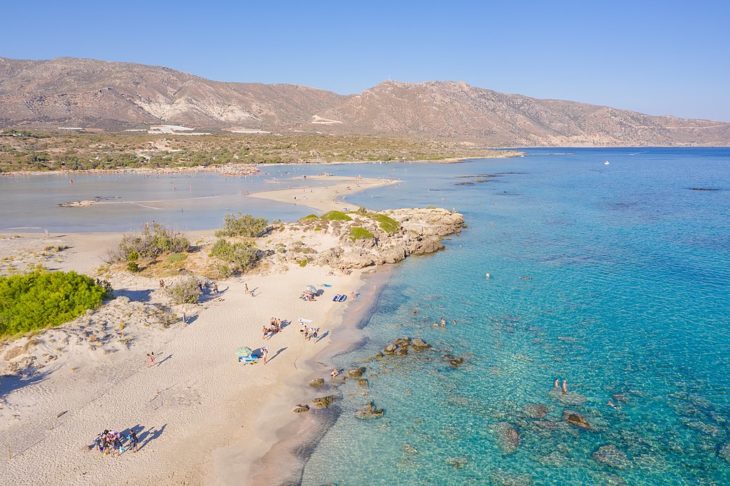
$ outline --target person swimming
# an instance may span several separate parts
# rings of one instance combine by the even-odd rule
[[[568,392],[567,380],[565,379],[563,379],[562,386],[562,392],[563,394],[567,394]]]
[[[558,378],[557,377],[554,381],[554,390],[559,390],[560,386],[560,379]]]

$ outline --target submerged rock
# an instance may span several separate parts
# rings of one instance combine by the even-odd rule
[[[355,368],[348,370],[347,375],[348,373],[348,377],[353,378],[358,378],[362,376],[365,373],[366,369],[365,367],[357,367],[359,368]]]
[[[360,378],[359,380],[358,378],[358,385],[364,388],[368,388],[369,387],[369,383],[368,379],[364,378]]]
[[[730,462],[730,443],[728,443],[721,447],[718,453],[720,457],[727,461],[728,462]]]
[[[529,417],[535,419],[541,419],[545,417],[548,413],[548,407],[543,404],[526,404],[523,410],[525,414]]]
[[[355,412],[355,417],[362,420],[366,420],[380,418],[384,415],[384,409],[378,409],[372,401],[365,406]]]
[[[446,354],[445,356],[444,354],[444,359],[454,368],[458,367],[464,363],[464,358],[462,357],[457,357],[450,354]]]
[[[309,386],[315,388],[319,388],[325,385],[325,380],[322,378],[317,378],[315,379],[314,379],[309,382]]]
[[[519,446],[520,442],[520,434],[512,425],[506,422],[500,422],[495,427],[495,431],[498,437],[498,442],[501,450],[506,454],[511,454],[515,452]]]
[[[304,413],[309,411],[310,409],[309,405],[303,404],[299,404],[293,408],[293,413]]]
[[[387,355],[391,355],[395,354],[397,347],[395,344],[391,343],[384,348],[383,353]]]
[[[595,461],[615,468],[622,469],[629,467],[630,462],[626,454],[613,445],[609,443],[608,445],[604,445],[594,452],[592,456]]]
[[[570,424],[585,430],[591,429],[591,426],[588,422],[583,416],[576,412],[568,410],[563,411],[563,419]]]
[[[448,464],[457,469],[460,469],[465,466],[468,462],[467,458],[461,457],[453,457],[455,458],[450,458],[446,460],[447,464]]]
[[[329,395],[327,396],[319,397],[312,400],[314,407],[320,409],[324,409],[329,408],[329,406],[337,400],[337,397],[333,395]]]

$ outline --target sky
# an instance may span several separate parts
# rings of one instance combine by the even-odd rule
[[[57,57],[78,57],[166,66],[214,80],[301,84],[346,94],[355,93],[388,79],[403,81],[455,80],[494,90],[537,97],[580,101],[651,113],[730,121],[730,1],[619,0],[607,1],[458,1],[307,1],[207,2],[127,1],[88,2],[70,1],[3,2],[1,11],[0,57],[23,59],[49,59]]]

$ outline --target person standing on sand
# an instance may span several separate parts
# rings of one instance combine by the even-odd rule
[[[263,361],[264,365],[266,365],[268,361],[268,350],[266,347],[262,347],[261,349]]]
[[[151,352],[147,354],[147,366],[150,367],[155,365],[156,356],[155,356],[154,352]]]
[[[250,294],[250,290],[249,289],[247,283],[244,283],[244,291],[246,294]]]
[[[133,431],[129,434],[128,439],[130,443],[130,449],[134,452],[136,453],[139,449],[139,440],[135,431]]]

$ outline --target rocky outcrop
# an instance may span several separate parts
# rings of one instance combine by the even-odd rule
[[[309,411],[310,409],[309,405],[303,404],[299,404],[292,409],[293,413],[304,413]]]
[[[400,337],[402,338],[396,338],[386,345],[382,352],[382,355],[389,356],[407,356],[410,348],[415,352],[422,352],[431,348],[431,345],[420,338]]]
[[[326,218],[311,217],[299,222],[280,225],[272,237],[262,242],[271,246],[270,258],[274,263],[300,264],[304,262],[346,270],[399,262],[412,255],[423,255],[436,252],[444,248],[441,238],[460,232],[464,225],[464,219],[461,214],[438,208],[416,208],[391,210],[380,212],[362,211],[342,213],[341,219],[333,220]],[[311,238],[310,245],[303,243],[309,233],[323,238]]]
[[[317,378],[315,379],[314,379],[309,382],[309,386],[313,388],[320,388],[324,386],[325,382],[323,378]]]
[[[347,371],[347,374],[349,378],[357,378],[361,377],[365,373],[366,369],[365,367],[356,367],[358,368],[354,368]]]

